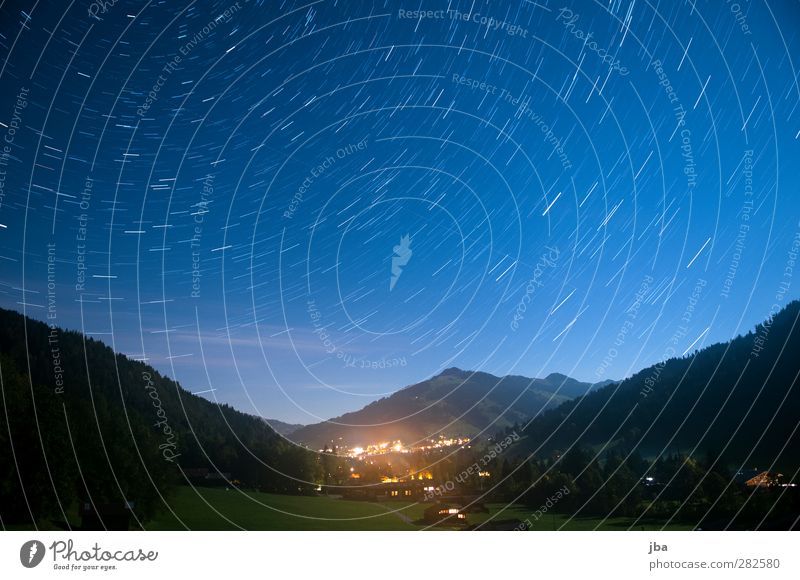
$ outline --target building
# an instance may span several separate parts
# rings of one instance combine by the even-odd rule
[[[419,501],[423,500],[428,492],[433,490],[434,488],[430,482],[414,480],[408,481],[392,481],[383,483],[379,488],[378,494],[385,494],[385,499],[396,500],[408,500]]]
[[[449,525],[467,525],[466,513],[460,505],[453,503],[438,502],[425,509],[424,514],[424,523],[436,525],[440,524]]]
[[[342,497],[346,499],[374,501],[398,500],[415,501],[423,501],[427,493],[431,492],[434,488],[430,482],[416,480],[412,481],[402,481],[392,478],[377,484],[359,484],[355,482],[338,490],[337,493],[341,493]]]
[[[773,487],[780,486],[783,475],[779,473],[766,471],[763,471],[746,480],[744,483],[747,487]]]

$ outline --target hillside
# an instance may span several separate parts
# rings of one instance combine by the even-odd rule
[[[285,441],[261,419],[236,411],[227,405],[218,405],[193,395],[149,366],[116,353],[100,342],[76,332],[54,329],[12,311],[0,309],[0,378],[3,382],[0,403],[0,525],[36,521],[47,518],[63,521],[79,501],[118,506],[133,501],[135,515],[143,521],[165,507],[163,497],[175,483],[187,482],[181,469],[207,469],[227,473],[249,487],[269,491],[297,493],[303,486],[291,477],[313,482],[318,468],[313,454]]]
[[[644,369],[622,382],[596,390],[580,400],[571,401],[545,413],[529,425],[517,451],[544,456],[566,449],[576,443],[598,449],[636,450],[650,456],[672,453],[719,457],[722,464],[768,467],[774,462],[783,469],[800,467],[800,436],[798,427],[800,354],[800,301],[791,303],[771,320],[758,325],[753,331],[725,343],[710,346],[683,358],[674,358]]]
[[[593,389],[596,385],[581,382],[559,374],[552,374],[542,380],[516,376],[498,377],[484,372],[472,372],[451,368],[429,379],[405,388],[389,396],[374,402],[357,411],[345,414],[328,421],[304,427],[293,432],[290,439],[317,449],[334,445],[363,446],[371,443],[400,440],[406,443],[412,443],[441,434],[448,436],[473,436],[486,429],[491,433],[528,420],[543,410],[554,407],[572,398],[581,396]]]
[[[294,424],[288,423],[274,419],[269,419],[265,418],[264,421],[275,431],[279,434],[283,436],[288,436],[304,426],[305,425],[299,424]]]

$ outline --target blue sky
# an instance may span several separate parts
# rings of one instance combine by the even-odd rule
[[[93,17],[84,5],[64,9],[59,3],[10,2],[2,5],[0,126],[5,150],[0,215],[0,305],[85,332],[136,358],[143,358],[193,392],[268,417],[308,423],[346,412],[451,366],[535,377],[557,371],[586,381],[620,378],[657,361],[744,333],[797,294],[793,260],[800,234],[798,84],[800,7],[788,2],[449,2],[408,3],[320,2],[224,2],[117,3]]]

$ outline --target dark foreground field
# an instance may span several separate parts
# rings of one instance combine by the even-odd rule
[[[403,502],[378,503],[346,500],[330,497],[308,497],[246,492],[230,489],[181,487],[173,496],[170,503],[173,513],[165,512],[145,526],[149,530],[288,530],[420,530],[428,527],[421,521],[426,504]],[[534,521],[530,510],[522,506],[512,506],[503,510],[502,504],[488,504],[489,513],[472,513],[468,515],[469,525],[481,524],[493,516],[498,520],[531,520],[534,530],[551,530],[561,528],[565,530],[626,530],[632,522],[626,518],[616,518],[605,520],[586,518],[573,518],[560,514],[549,514]],[[661,529],[661,524],[650,522],[634,528],[648,530]],[[672,525],[667,529],[690,529],[690,527]]]

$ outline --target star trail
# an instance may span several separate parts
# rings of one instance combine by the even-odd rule
[[[719,2],[623,0],[604,2],[287,2],[247,1],[4,2],[0,8],[0,305],[61,327],[75,329],[148,363],[199,395],[262,416],[309,424],[354,409],[452,366],[504,375],[544,376],[555,371],[588,382],[623,378],[651,364],[745,333],[798,295],[793,275],[800,243],[800,126],[798,74],[800,7],[796,2]]]

